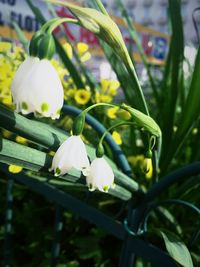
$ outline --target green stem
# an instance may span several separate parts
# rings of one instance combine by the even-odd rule
[[[96,3],[101,12],[105,15],[110,17],[109,14],[105,8],[102,2],[100,1],[102,0],[95,0]]]
[[[52,33],[55,28],[56,28],[61,24],[65,22],[70,23],[79,24],[79,21],[75,19],[69,18],[62,18],[64,19],[59,19],[54,22],[55,23],[50,24],[48,31],[48,33]]]
[[[101,137],[99,141],[99,144],[102,144],[105,137],[110,131],[117,127],[124,125],[136,125],[136,123],[134,122],[127,121],[123,121],[118,123],[117,123],[114,125],[113,125],[106,130]]]
[[[90,110],[99,106],[104,106],[115,107],[119,107],[120,109],[121,106],[114,104],[105,103],[101,102],[102,103],[97,103],[90,106],[81,112],[84,114],[85,114],[90,111]]]
[[[53,18],[48,21],[44,24],[42,26],[40,30],[43,32],[44,32],[50,27],[52,23],[54,23],[59,20],[60,20],[60,17],[57,17]]]
[[[118,5],[121,10],[122,15],[128,27],[129,34],[136,44],[137,47],[143,63],[147,71],[154,96],[156,98],[158,105],[159,103],[159,95],[155,84],[152,76],[150,68],[148,63],[147,58],[142,47],[139,39],[135,28],[132,21],[125,8],[121,0],[116,0],[116,1]]]

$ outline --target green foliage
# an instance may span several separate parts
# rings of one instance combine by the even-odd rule
[[[94,33],[98,38],[105,56],[111,65],[117,76],[124,95],[119,101],[125,101],[121,106],[131,114],[131,118],[119,105],[112,110],[118,85],[112,81],[96,81],[81,60],[81,56],[73,43],[70,47],[74,57],[68,53],[58,38],[54,36],[57,53],[62,64],[58,69],[62,75],[61,80],[63,84],[65,93],[65,103],[69,103],[83,109],[93,104],[106,101],[105,106],[91,110],[91,114],[104,124],[107,129],[114,129],[113,125],[118,125],[118,141],[122,141],[121,147],[124,154],[131,164],[133,174],[130,178],[118,169],[116,158],[120,156],[121,150],[115,154],[106,142],[104,148],[108,161],[112,167],[115,175],[115,188],[109,190],[108,195],[97,192],[89,193],[85,184],[85,180],[78,171],[72,170],[68,174],[58,178],[49,173],[48,169],[51,165],[53,154],[59,146],[69,135],[74,118],[61,111],[61,119],[57,122],[52,122],[48,119],[34,118],[31,115],[27,118],[12,111],[13,107],[11,103],[7,103],[10,109],[0,104],[0,125],[1,129],[0,144],[0,161],[6,169],[11,165],[17,165],[21,166],[28,179],[44,183],[69,194],[99,211],[117,219],[113,221],[122,225],[127,216],[129,203],[139,209],[146,192],[167,174],[170,171],[200,159],[200,125],[199,92],[200,52],[199,47],[194,66],[190,66],[191,74],[188,78],[184,77],[184,38],[180,4],[180,0],[169,0],[169,17],[171,28],[170,48],[165,66],[158,69],[162,74],[162,82],[153,77],[154,67],[148,62],[135,29],[121,0],[116,0],[126,22],[130,36],[135,42],[147,72],[149,80],[147,88],[142,88],[141,83],[117,25],[111,18],[99,0],[89,1],[91,8],[74,6],[68,3],[54,0],[49,2],[66,6],[76,16],[80,26]],[[148,231],[147,240],[154,245],[167,251],[172,258],[179,264],[186,267],[199,266],[200,247],[198,241],[198,231],[200,196],[200,175],[193,177],[189,177],[174,184],[160,195],[155,196],[155,201],[163,201],[167,199],[175,199],[172,205],[165,207],[161,205],[153,210],[147,228],[148,210],[142,210],[141,227],[146,227]],[[14,242],[12,261],[13,266],[39,266],[44,267],[48,266],[51,258],[51,243],[53,238],[54,204],[31,192],[24,186],[16,184],[14,188],[14,216],[13,227],[11,235]],[[121,244],[103,231],[66,210],[62,212],[64,227],[61,237],[61,249],[58,261],[58,266],[76,267],[83,266],[106,267],[117,266],[119,257]],[[79,128],[74,130],[78,134],[83,133],[83,137],[88,144],[87,150],[91,161],[95,156],[95,149],[101,135],[92,129],[90,125],[83,126],[82,121]],[[6,182],[7,176],[2,171],[0,181],[2,190],[0,197],[0,203],[3,208],[0,212],[1,222],[4,220]],[[145,160],[145,154],[149,149],[153,150],[152,165],[148,174],[142,171]],[[45,19],[38,8],[34,6],[33,1],[27,0],[30,7],[43,26],[49,28],[50,24],[45,24]],[[22,44],[27,50],[27,41],[19,27],[14,23],[15,29]],[[2,96],[7,82],[14,73],[7,75],[5,79],[0,80],[0,91]],[[0,53],[4,64],[1,70],[2,74],[6,68],[5,58],[13,59],[9,53]],[[164,230],[160,232],[165,244],[155,235],[155,228],[160,228],[161,224]],[[135,265],[139,267],[152,265],[138,258]],[[12,71],[16,71],[16,66],[26,55],[12,62]],[[4,229],[1,223],[0,228],[0,240],[4,242]],[[191,203],[197,212],[194,214],[186,209]],[[0,97],[0,101],[4,103],[9,95],[6,90],[6,96]],[[19,143],[16,138],[20,137],[26,138],[25,143]],[[176,203],[181,204],[179,200],[186,201],[177,209]],[[84,102],[84,96],[88,96],[88,100]],[[153,203],[147,203],[148,209]],[[0,244],[0,252],[4,245]],[[52,11],[54,7],[48,4]]]
[[[174,260],[175,260],[180,264],[185,267],[193,267],[193,265],[191,257],[187,247],[186,246],[177,236],[173,234],[174,233],[160,231],[160,233],[162,236],[166,246],[166,248],[168,252]]]

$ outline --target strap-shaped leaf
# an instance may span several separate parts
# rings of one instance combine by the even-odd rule
[[[136,91],[139,104],[141,105],[136,107],[148,114],[148,110],[140,84],[134,67],[125,44],[121,33],[118,27],[114,21],[108,16],[102,13],[95,9],[82,7],[70,4],[69,3],[55,0],[48,0],[48,2],[64,6],[70,9],[72,13],[76,16],[82,26],[92,32],[98,37],[109,45],[112,49],[117,57],[119,62],[121,60],[124,65],[125,65],[130,77],[128,77],[134,81],[134,88],[130,88]]]
[[[164,231],[160,231],[166,246],[166,248],[171,257],[180,264],[185,267],[193,267],[193,265],[191,257],[188,249],[184,243],[174,234],[168,231],[162,232]]]
[[[53,177],[49,172],[48,174],[48,169],[51,165],[52,157],[49,155],[41,151],[25,146],[16,143],[2,138],[0,141],[0,162],[8,164],[12,164],[19,165],[26,169],[38,172],[43,171],[47,179]],[[118,185],[113,189],[109,191],[109,195],[110,194],[124,200],[129,200],[132,195],[128,190]],[[73,183],[85,184],[85,179],[80,179],[81,173],[73,169],[69,173],[61,178],[59,179],[64,179],[65,181],[69,181]],[[121,179],[118,175],[116,182]],[[123,178],[126,178],[125,174]],[[87,187],[84,188],[87,190]]]
[[[91,8],[87,8],[74,5],[67,2],[63,2],[58,0],[49,0],[49,2],[60,5],[65,6],[70,9],[73,14],[77,17],[81,25],[85,28],[97,35],[102,39],[108,43],[116,52],[118,54],[121,56],[125,63],[125,64],[129,65],[130,63],[130,58],[121,33],[118,27],[112,19],[108,16],[107,16],[96,10]]]

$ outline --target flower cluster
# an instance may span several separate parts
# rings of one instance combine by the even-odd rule
[[[23,59],[22,50],[20,47],[12,47],[11,43],[7,42],[0,42],[0,74],[1,72],[0,79],[0,102],[10,107],[12,106],[12,98],[10,90],[10,86],[12,82],[12,80],[18,67]]]
[[[51,168],[48,170],[53,171],[55,176],[63,175],[69,172],[73,168],[74,168],[82,172],[83,175],[86,176],[86,180],[88,187],[90,191],[97,189],[103,192],[108,192],[109,188],[114,186],[114,174],[111,168],[107,162],[103,157],[96,157],[92,162],[90,166],[90,164],[87,155],[86,149],[84,144],[80,136],[72,135],[60,146],[55,154],[53,159]]]

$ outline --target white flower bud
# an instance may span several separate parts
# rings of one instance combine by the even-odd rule
[[[90,191],[97,189],[104,192],[108,192],[109,188],[114,186],[114,174],[112,169],[103,157],[99,158],[97,156],[92,162],[90,167],[90,171],[86,178],[86,181]]]
[[[87,175],[89,171],[90,166],[85,146],[80,136],[71,136],[61,145],[54,156],[51,167],[49,171],[55,170],[54,171],[55,176],[63,175],[67,173],[73,168],[82,171],[83,175]]]
[[[11,85],[11,89],[13,100],[16,106],[16,112],[22,112],[22,114],[28,114],[32,112],[38,116],[50,117],[53,119],[59,118],[59,113],[62,107],[63,103],[64,96],[62,84],[56,71],[49,61],[45,59],[40,60],[39,58],[35,57],[28,57],[20,66],[17,71]]]

